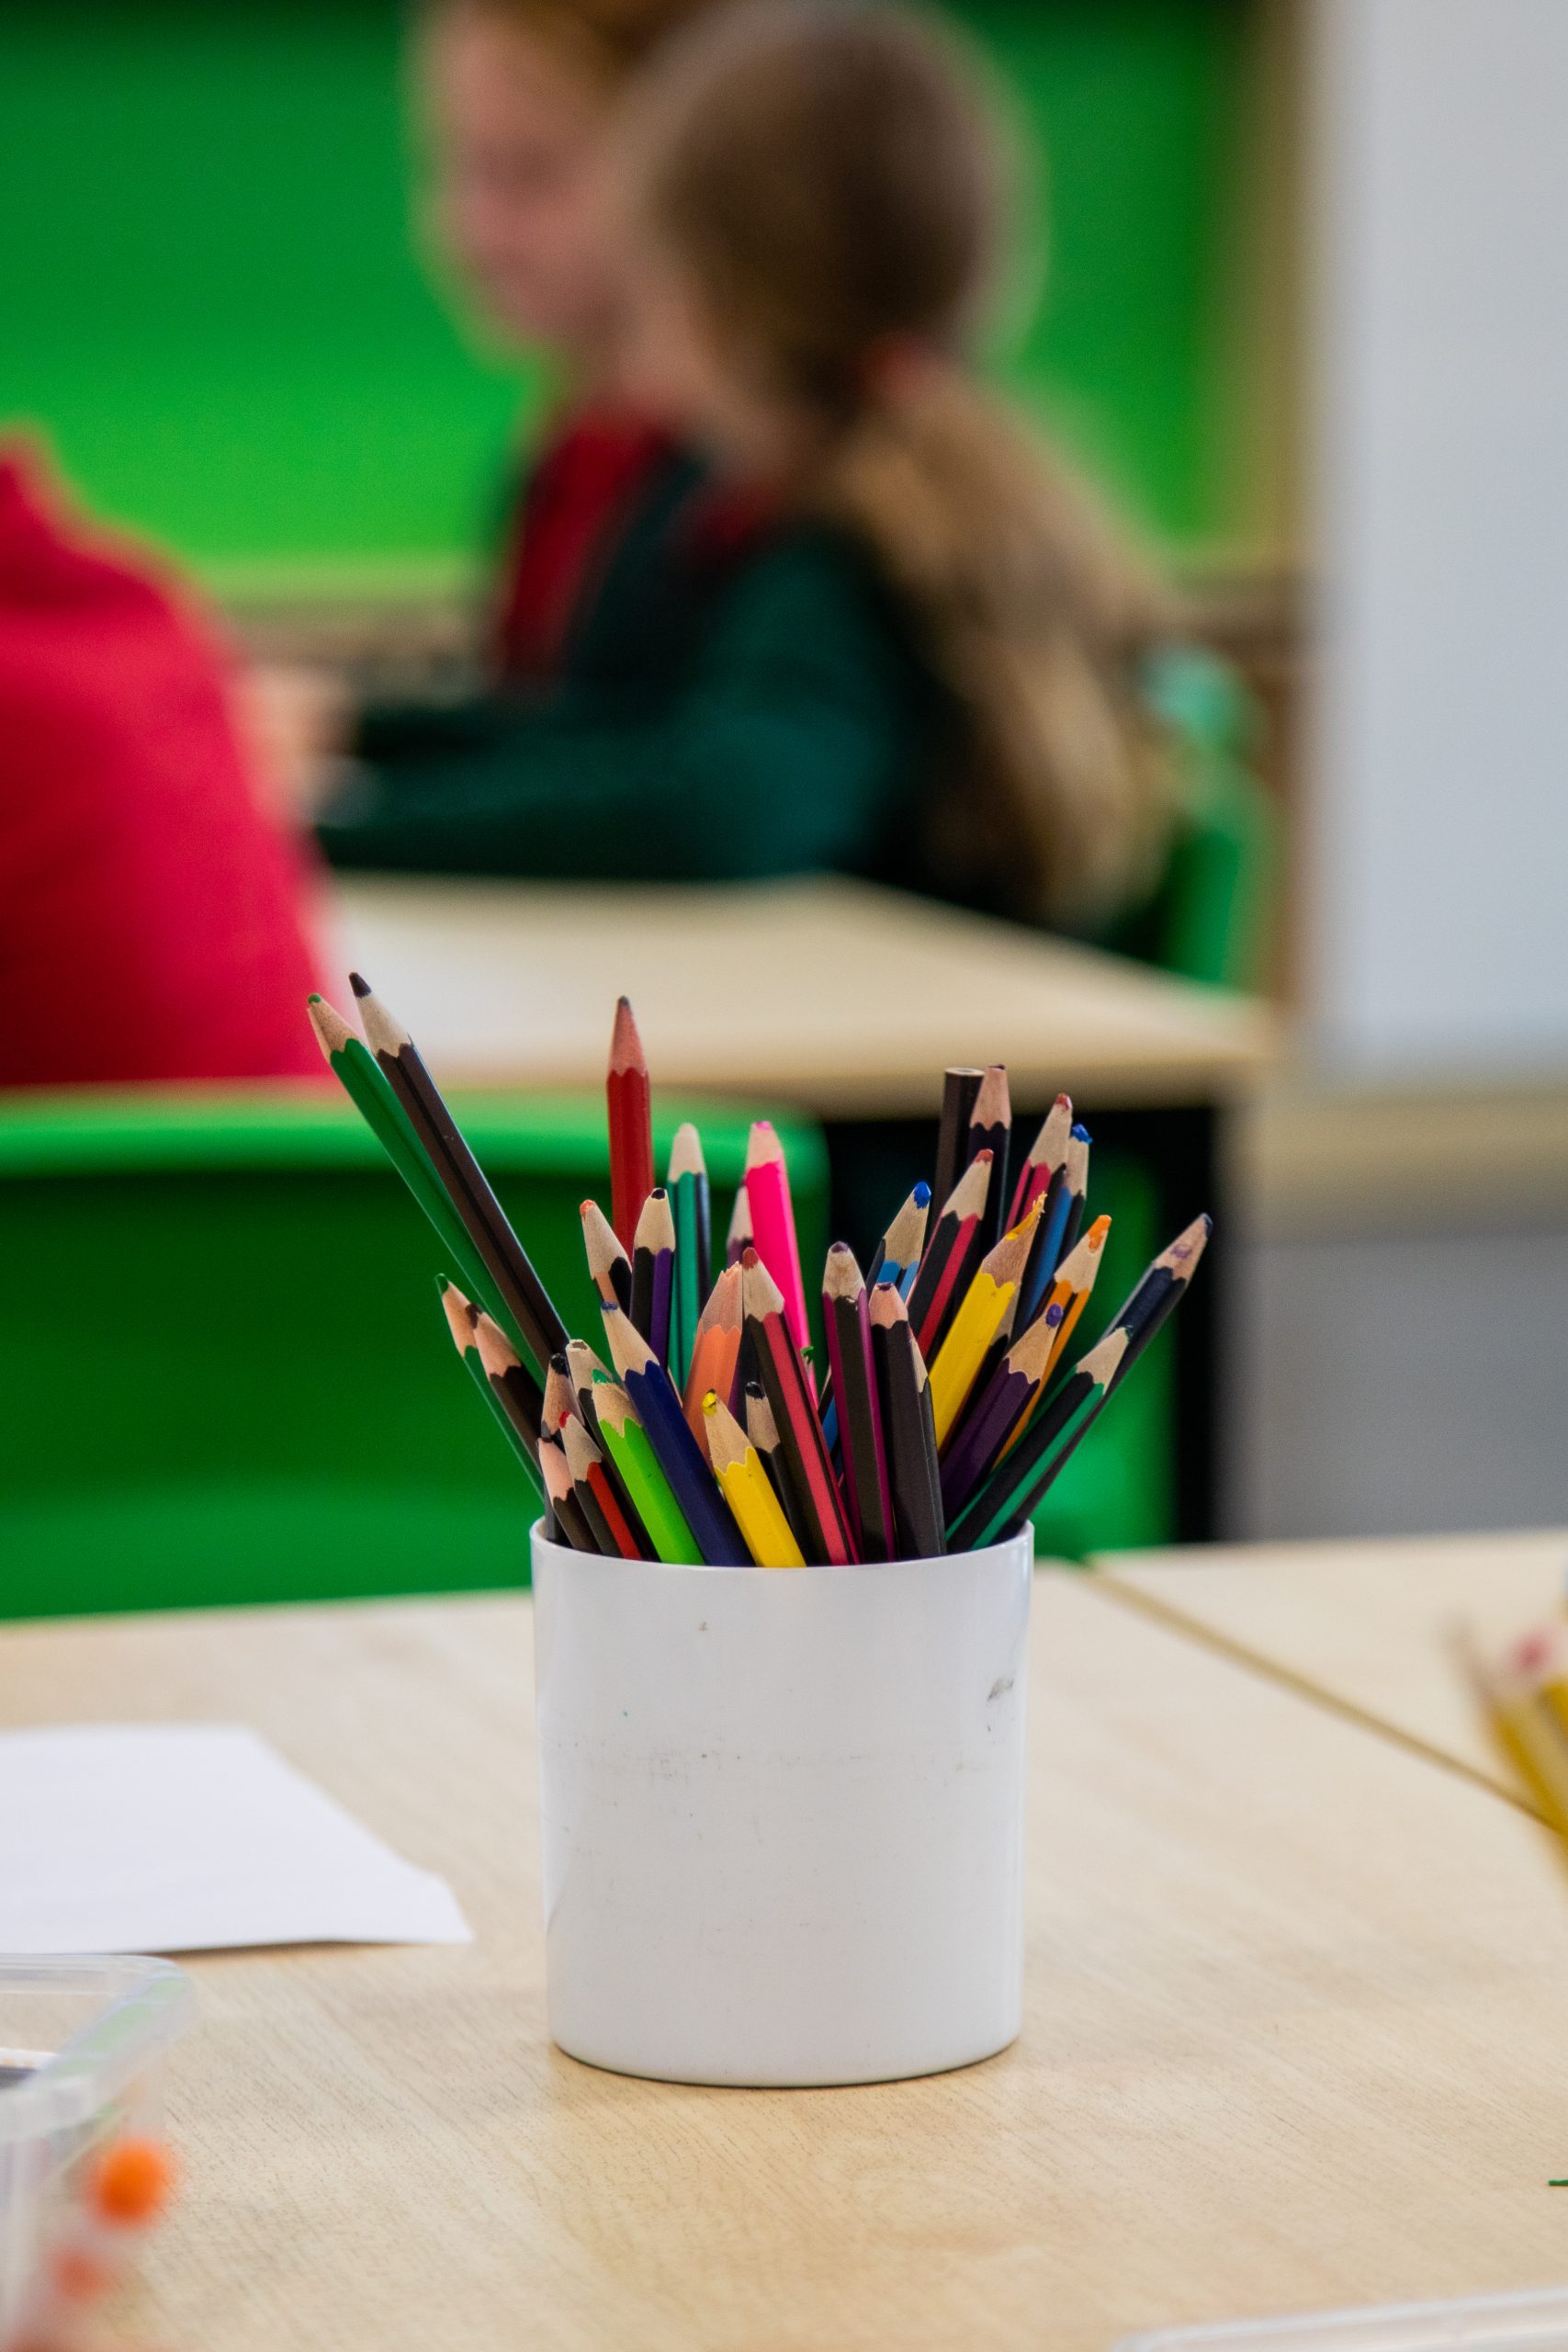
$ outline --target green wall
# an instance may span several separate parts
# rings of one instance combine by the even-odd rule
[[[9,0],[1,14],[0,418],[40,428],[80,491],[104,513],[164,538],[224,584],[422,583],[447,573],[481,528],[519,409],[539,393],[466,344],[410,254],[394,6],[381,0]],[[998,355],[1003,377],[1052,416],[1161,537],[1188,548],[1223,534],[1232,519],[1224,452],[1235,438],[1224,364],[1247,0],[970,0],[960,11],[999,57],[1050,156],[1050,267],[1044,304]]]

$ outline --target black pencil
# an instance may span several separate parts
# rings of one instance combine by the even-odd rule
[[[661,1365],[668,1367],[676,1250],[675,1227],[667,1188],[656,1186],[646,1198],[637,1225],[632,1259],[630,1317]]]
[[[972,1107],[963,1147],[964,1166],[971,1164],[984,1151],[990,1152],[992,1163],[981,1224],[983,1241],[979,1255],[984,1256],[1001,1237],[1009,1197],[1007,1181],[1011,1128],[1011,1111],[1006,1068],[998,1064],[987,1068]]]
[[[568,1332],[533,1264],[446,1106],[410,1035],[358,973],[350,976],[368,1043],[413,1127],[517,1329],[541,1370],[566,1342]]]
[[[611,1223],[594,1201],[587,1198],[579,1204],[587,1268],[602,1304],[617,1306],[628,1313],[631,1306],[633,1272],[631,1261]]]
[[[935,1431],[927,1371],[904,1302],[893,1283],[879,1283],[872,1295],[869,1315],[895,1521],[897,1557],[913,1558],[941,1557],[946,1547]]]
[[[893,1556],[894,1525],[879,1401],[871,1352],[866,1291],[861,1271],[848,1245],[836,1242],[829,1251],[823,1280],[823,1312],[827,1328],[840,1441],[843,1493],[862,1560],[885,1561]]]
[[[931,1196],[939,1204],[945,1204],[962,1173],[966,1160],[964,1144],[970,1117],[984,1073],[977,1068],[953,1067],[944,1071],[942,1107],[935,1167],[931,1183]]]
[[[561,1442],[555,1438],[540,1448],[540,1464],[553,1520],[569,1546],[580,1552],[598,1554],[601,1549],[576,1495],[575,1487]]]

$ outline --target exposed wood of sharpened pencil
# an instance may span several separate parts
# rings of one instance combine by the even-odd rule
[[[1118,1327],[1105,1333],[1035,1419],[1023,1439],[981,1486],[950,1530],[953,1545],[977,1549],[1005,1537],[1025,1525],[1104,1407],[1125,1363],[1128,1334]]]
[[[897,1557],[912,1558],[939,1557],[946,1549],[937,1455],[926,1369],[905,1305],[895,1286],[884,1283],[872,1294],[869,1316],[893,1500]]]
[[[953,1067],[944,1071],[940,1127],[931,1193],[939,1204],[946,1202],[963,1172],[965,1161],[964,1146],[967,1127],[983,1073],[978,1068]]]
[[[593,1379],[597,1424],[601,1442],[660,1560],[670,1564],[692,1565],[699,1558],[696,1541],[649,1441],[628,1393],[609,1373],[598,1373]]]
[[[649,1195],[638,1220],[632,1260],[631,1320],[648,1341],[660,1363],[668,1365],[676,1242],[673,1217],[667,1190],[657,1186]]]
[[[749,1565],[750,1557],[697,1441],[685,1419],[680,1399],[667,1373],[629,1317],[615,1308],[605,1309],[605,1332],[613,1363],[632,1401],[649,1444],[696,1543],[699,1561],[716,1566]]]
[[[708,1430],[703,1412],[703,1398],[710,1388],[733,1410],[737,1400],[737,1374],[741,1337],[741,1270],[739,1264],[722,1270],[700,1315],[683,1401],[687,1419],[705,1454]]]
[[[931,1188],[921,1180],[913,1187],[880,1240],[872,1260],[868,1289],[883,1279],[894,1281],[907,1299],[925,1245],[931,1193]]]
[[[980,1223],[982,1254],[995,1246],[1004,1229],[1004,1216],[1008,1204],[1008,1171],[1011,1128],[1010,1099],[1005,1066],[998,1064],[987,1068],[972,1108],[964,1145],[965,1165],[973,1161],[983,1149],[990,1152],[993,1163]]]
[[[758,1453],[721,1399],[710,1389],[702,1402],[708,1436],[707,1455],[755,1565],[769,1568],[787,1568],[804,1566],[803,1555]]]
[[[474,1340],[488,1379],[526,1446],[536,1455],[544,1405],[543,1387],[497,1323],[481,1310],[474,1315]]]
[[[444,1275],[436,1281],[446,1319],[456,1349],[474,1385],[513,1453],[538,1485],[537,1441],[531,1446],[515,1425],[511,1415],[492,1387],[479,1355],[474,1328],[479,1310],[468,1297]]]
[[[571,1549],[596,1555],[601,1549],[579,1500],[562,1444],[553,1442],[540,1449],[540,1466],[552,1519]]]
[[[822,1287],[835,1402],[841,1434],[842,1489],[855,1542],[863,1562],[886,1561],[893,1555],[894,1522],[878,1395],[872,1359],[867,1295],[860,1269],[847,1245],[836,1242],[829,1250]]]
[[[1016,1430],[1021,1428],[1043,1387],[1059,1326],[1042,1316],[1015,1340],[965,1414],[940,1466],[944,1517],[951,1525]]]
[[[633,1275],[632,1263],[616,1233],[594,1200],[586,1199],[579,1205],[588,1272],[603,1304],[620,1306],[624,1312],[630,1310]]]
[[[727,1235],[727,1263],[733,1265],[739,1264],[746,1248],[752,1246],[753,1237],[750,1202],[746,1185],[743,1180],[737,1189]]]
[[[744,1387],[742,1401],[747,1436],[759,1455],[775,1494],[798,1540],[801,1532],[791,1516],[791,1498],[783,1479],[780,1463],[781,1443],[776,1421],[760,1381],[750,1381]]]
[[[564,1346],[568,1334],[558,1310],[406,1029],[357,972],[350,976],[369,1044],[436,1171],[512,1318],[542,1372],[551,1354]]]
[[[807,1560],[845,1566],[855,1558],[855,1548],[806,1374],[784,1315],[783,1295],[754,1248],[742,1259],[744,1327],[753,1341],[761,1382],[779,1432],[781,1477],[792,1498],[791,1517]]]
[[[629,1001],[624,995],[617,1001],[606,1080],[606,1090],[612,1185],[612,1224],[625,1249],[631,1250],[641,1208],[655,1182],[651,1124],[650,1085],[647,1062]]]
[[[983,1151],[965,1170],[945,1204],[923,1256],[908,1303],[911,1326],[923,1357],[933,1356],[982,1253],[978,1247],[979,1219],[985,1204],[992,1167],[990,1156]]]
[[[642,1532],[623,1507],[622,1499],[609,1476],[599,1448],[575,1413],[568,1416],[561,1431],[565,1455],[583,1512],[602,1549],[611,1555],[629,1559],[643,1558]]]
[[[1057,1094],[1020,1170],[1009,1215],[1009,1225],[1016,1225],[1037,1193],[1045,1191],[1055,1171],[1063,1165],[1073,1122],[1073,1107],[1069,1095]]]

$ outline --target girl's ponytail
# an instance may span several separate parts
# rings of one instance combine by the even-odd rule
[[[874,353],[864,400],[834,436],[812,500],[820,513],[863,543],[911,617],[925,659],[964,713],[967,759],[925,811],[926,857],[962,894],[986,897],[1024,918],[1092,923],[1152,880],[1166,832],[1160,744],[1135,691],[1139,658],[1158,635],[1165,616],[1157,590],[1083,490],[957,362],[912,344]]]

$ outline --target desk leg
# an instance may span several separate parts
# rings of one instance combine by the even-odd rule
[[[1187,1543],[1213,1541],[1217,1533],[1218,1475],[1222,1389],[1221,1337],[1229,1247],[1224,1204],[1218,1197],[1218,1111],[1212,1105],[1084,1113],[1098,1143],[1140,1159],[1156,1181],[1160,1247],[1204,1208],[1217,1220],[1199,1276],[1169,1328],[1175,1353],[1178,1474],[1174,1539]],[[893,1215],[918,1172],[929,1170],[934,1157],[937,1124],[933,1119],[827,1123],[831,1233],[863,1251]],[[1032,1117],[1021,1116],[1021,1124],[1033,1136]]]

